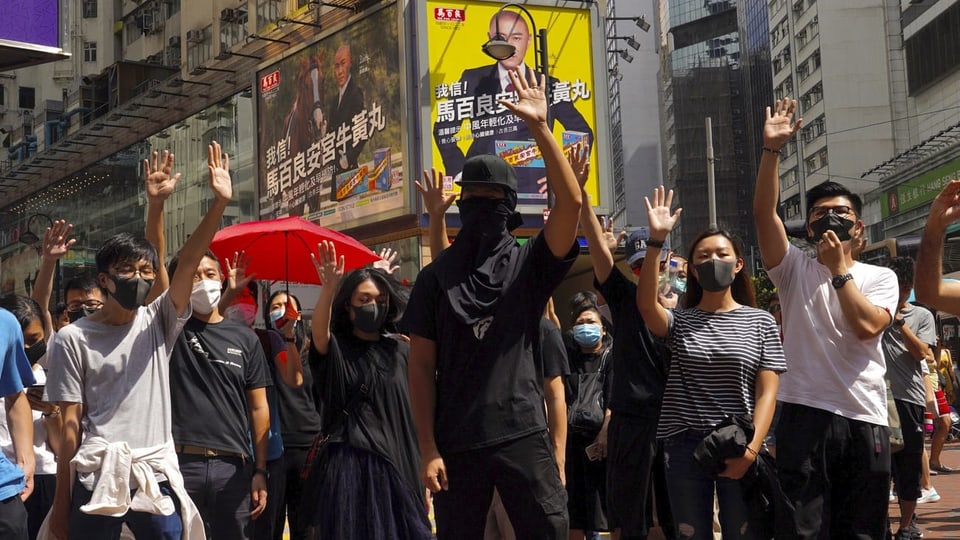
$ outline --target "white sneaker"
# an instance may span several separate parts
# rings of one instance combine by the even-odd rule
[[[921,497],[916,502],[919,503],[938,502],[941,498],[934,487],[928,490],[926,489],[921,489]]]

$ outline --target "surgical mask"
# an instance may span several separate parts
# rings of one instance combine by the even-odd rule
[[[67,316],[70,323],[74,323],[82,318],[86,316],[90,316],[99,311],[100,308],[87,308],[85,307],[78,310],[72,311],[67,311]]]
[[[122,278],[118,276],[108,275],[115,285],[116,291],[111,294],[122,308],[129,311],[133,311],[144,305],[146,299],[152,287],[154,280],[149,280],[138,277],[130,278]]]
[[[45,354],[47,349],[45,340],[41,340],[28,348],[25,348],[25,352],[28,359],[31,365],[36,364]]]
[[[826,231],[830,230],[834,231],[840,241],[850,240],[850,229],[855,225],[854,221],[839,216],[830,212],[810,224],[810,228],[812,232],[812,241],[818,242]]]
[[[256,306],[249,304],[242,303],[229,306],[225,311],[225,316],[229,319],[247,326],[252,326],[255,320],[257,310]]]
[[[221,298],[221,283],[217,280],[201,280],[194,284],[191,296],[191,304],[193,311],[199,314],[204,315],[211,314]]]
[[[281,307],[280,309],[276,310],[270,312],[269,316],[272,323],[275,323],[281,319],[282,319],[285,313],[285,309]]]
[[[734,269],[737,261],[727,261],[719,259],[711,259],[696,266],[697,274],[697,278],[703,290],[710,292],[721,292],[730,286],[735,279]]]
[[[573,337],[577,344],[584,347],[596,347],[602,336],[602,327],[598,324],[588,323],[590,324],[581,324],[573,326]]]
[[[608,321],[612,322],[613,320],[612,313],[610,308],[608,304],[605,304],[597,306],[597,310],[601,317]]]
[[[687,285],[687,281],[686,278],[676,278],[671,285],[671,286],[676,293],[681,294],[685,293]]]
[[[376,333],[380,331],[386,319],[388,308],[375,302],[358,306],[352,306],[354,317],[353,325],[360,331],[368,333]]]

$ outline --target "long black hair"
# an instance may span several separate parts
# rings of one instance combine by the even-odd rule
[[[746,263],[737,274],[731,286],[731,293],[735,301],[742,305],[756,308],[756,294]],[[714,228],[708,228],[693,241],[687,257],[688,265],[694,265],[694,253],[700,242],[707,238],[718,235],[722,236],[730,242],[738,259],[744,260],[742,244],[738,239],[725,230]],[[683,297],[684,307],[689,308],[696,307],[702,299],[703,291],[694,271],[687,271],[687,288]]]
[[[265,327],[269,329],[276,329],[276,325],[270,318],[270,307],[278,296],[282,294],[293,300],[295,306],[298,312],[302,311],[301,303],[298,297],[283,290],[279,290],[272,293],[269,298],[265,309],[262,310]],[[294,322],[294,337],[296,341],[297,350],[302,350],[304,344],[307,336],[304,326],[302,318]]]
[[[353,328],[349,313],[350,301],[353,293],[362,282],[369,280],[375,284],[381,296],[386,295],[388,299],[388,311],[383,328],[383,332],[394,333],[399,333],[398,324],[406,307],[409,296],[407,289],[399,282],[381,269],[368,267],[353,271],[344,277],[331,307],[331,333],[338,335],[352,334]]]

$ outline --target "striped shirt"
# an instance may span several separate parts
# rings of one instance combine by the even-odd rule
[[[666,438],[688,429],[709,430],[721,422],[725,417],[737,414],[753,414],[755,398],[755,381],[758,370],[765,369],[781,373],[786,371],[786,363],[775,321],[769,313],[753,308],[742,306],[727,312],[709,312],[698,309],[668,310],[668,341],[672,354],[672,361],[668,375],[657,433],[657,438]]]

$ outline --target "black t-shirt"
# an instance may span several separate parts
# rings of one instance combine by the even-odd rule
[[[300,359],[303,375],[303,385],[296,389],[283,382],[277,370],[286,360],[288,353],[287,347],[282,335],[274,329],[256,331],[261,337],[261,343],[270,343],[270,334],[283,345],[283,349],[267,360],[272,378],[276,382],[274,386],[280,417],[281,437],[285,448],[309,448],[321,427],[321,420],[313,395],[313,379],[309,364],[306,360],[307,350],[303,352]]]
[[[594,286],[606,299],[612,313],[615,337],[612,349],[612,377],[608,407],[615,413],[640,419],[658,420],[669,367],[669,350],[664,342],[650,334],[636,306],[637,286],[618,269],[614,267],[605,283],[601,284],[595,279]]]
[[[456,315],[438,279],[440,258],[420,271],[401,325],[405,331],[436,342],[437,358],[435,425],[434,429],[437,446],[441,453],[458,452],[494,445],[546,429],[542,384],[543,380],[534,357],[534,344],[539,340],[540,322],[547,300],[573,263],[579,248],[575,244],[561,261],[553,255],[541,233],[522,246],[515,246],[510,279],[493,314],[472,325],[465,324]]]
[[[410,407],[407,380],[407,362],[409,347],[405,342],[385,336],[375,342],[362,340],[350,334],[331,336],[328,353],[322,356],[311,344],[309,360],[314,376],[313,384],[317,395],[321,397],[323,423],[324,427],[343,425],[342,411],[350,404],[347,426],[347,442],[353,447],[367,450],[381,456],[396,468],[401,477],[421,499],[424,493],[419,480],[420,455]],[[366,385],[368,392],[351,403],[351,396],[360,391],[361,385]]]
[[[568,405],[572,404],[577,394],[580,374],[594,373],[602,371],[606,374],[604,378],[602,402],[606,408],[609,403],[612,385],[612,368],[611,361],[612,357],[611,348],[614,341],[607,335],[603,337],[604,343],[598,352],[585,352],[574,342],[567,343],[565,353],[568,359],[568,372],[571,376],[565,377],[564,381],[565,385],[566,400]]]
[[[239,453],[250,457],[250,448],[247,391],[270,386],[271,382],[260,343],[255,333],[245,326],[227,319],[215,324],[209,324],[192,317],[187,322],[172,351],[170,363],[170,383],[173,437],[176,444],[186,444]]]
[[[535,357],[538,363],[537,367],[542,379],[568,375],[569,369],[566,351],[560,331],[554,323],[545,317],[541,317],[540,326],[540,333],[539,350]]]

